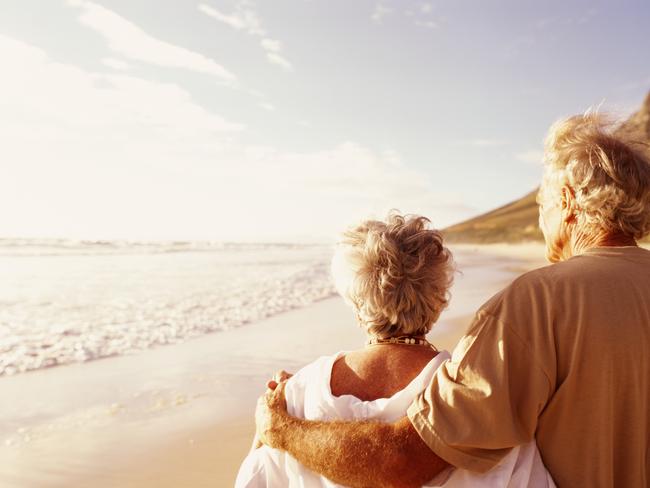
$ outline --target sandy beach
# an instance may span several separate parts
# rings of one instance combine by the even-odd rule
[[[250,445],[254,428],[253,415],[256,400],[270,374],[280,368],[292,371],[321,355],[361,347],[365,337],[355,324],[351,311],[340,298],[329,298],[310,305],[237,328],[130,355],[64,366],[0,378],[0,486],[25,488],[86,486],[105,487],[173,487],[232,486],[239,465]],[[455,249],[460,271],[452,292],[452,302],[428,338],[440,348],[452,349],[469,323],[474,312],[480,304],[522,272],[545,264],[541,244],[517,246],[459,246]]]

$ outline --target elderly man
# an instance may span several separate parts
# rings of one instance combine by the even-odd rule
[[[559,487],[650,486],[650,252],[638,247],[635,242],[650,231],[650,162],[630,144],[614,136],[600,116],[589,114],[563,120],[552,127],[546,141],[546,170],[538,197],[540,226],[545,236],[549,266],[524,274],[482,306],[448,362],[440,368],[425,391],[410,405],[408,416],[393,424],[353,422],[315,422],[290,417],[285,410],[281,385],[261,398],[256,412],[258,435],[264,443],[288,452],[306,466],[341,484],[353,486],[420,486],[449,465],[482,472],[494,467],[512,447],[536,439],[544,462]]]

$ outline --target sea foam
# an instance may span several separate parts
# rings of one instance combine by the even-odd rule
[[[3,278],[0,288],[0,376],[64,364],[138,352],[157,346],[180,342],[192,337],[237,327],[329,297],[335,293],[328,270],[331,250],[328,246],[305,245],[186,243],[40,242],[18,242],[0,241],[0,268]]]

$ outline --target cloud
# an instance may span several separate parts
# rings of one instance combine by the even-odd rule
[[[476,210],[464,204],[457,195],[434,192],[429,178],[421,172],[408,167],[394,151],[377,151],[352,141],[347,141],[329,149],[307,152],[286,152],[268,148],[257,148],[248,152],[251,166],[258,166],[258,180],[266,182],[265,190],[257,189],[257,196],[261,197],[263,191],[284,196],[256,212],[268,212],[268,218],[258,215],[260,221],[277,223],[280,216],[293,220],[300,226],[311,226],[311,233],[318,233],[324,237],[332,237],[348,226],[368,217],[383,218],[390,209],[396,208],[403,212],[423,214],[431,218],[435,226],[442,227],[476,214]],[[255,208],[261,207],[257,202]]]
[[[283,47],[280,41],[266,37],[266,31],[262,26],[262,22],[259,16],[247,0],[242,0],[235,6],[235,12],[231,14],[225,14],[215,8],[203,3],[198,5],[198,10],[218,21],[224,23],[237,30],[245,32],[253,36],[262,38],[260,44],[266,55],[267,60],[271,63],[279,66],[287,71],[291,71],[293,67],[289,60],[282,53]]]
[[[273,104],[266,102],[262,102],[264,103],[260,103],[260,107],[268,111],[275,111],[275,107]]]
[[[111,68],[119,71],[123,71],[128,69],[129,67],[128,63],[118,59],[112,58],[107,57],[107,58],[102,59],[102,63],[107,66]]]
[[[519,161],[530,164],[542,164],[544,155],[543,151],[536,149],[531,149],[521,152],[515,154],[515,158]]]
[[[524,35],[516,37],[510,42],[505,44],[501,56],[506,59],[512,59],[524,54],[532,48],[539,41],[535,36],[528,34],[524,34]]]
[[[276,64],[288,71],[291,71],[293,68],[290,62],[285,58],[281,54],[282,49],[282,45],[280,41],[267,38],[261,39],[261,46],[266,52],[267,59],[273,64]]]
[[[3,135],[3,155],[0,163],[7,178],[0,179],[0,208],[20,208],[0,221],[0,235],[52,236],[65,235],[142,235],[150,231],[152,237],[165,233],[164,213],[173,228],[177,221],[183,227],[178,208],[188,215],[195,202],[191,191],[183,191],[182,176],[192,164],[208,164],[244,126],[227,120],[199,106],[186,91],[176,85],[150,81],[122,73],[98,73],[54,61],[40,48],[0,35],[0,57],[5,60],[0,85],[0,131]]]
[[[477,139],[470,141],[471,145],[479,147],[500,147],[506,145],[508,142],[504,140],[496,139]]]
[[[205,4],[199,4],[198,9],[207,15],[219,21],[224,23],[237,30],[242,30],[254,36],[264,36],[266,33],[262,27],[261,20],[256,12],[244,2],[240,2],[236,8],[236,12],[231,14],[224,14],[215,8]]]
[[[268,52],[280,52],[282,48],[281,42],[277,40],[275,40],[268,38],[264,38],[261,42],[261,46]]]
[[[10,177],[0,179],[0,208],[18,208],[19,212],[7,212],[0,221],[0,235],[91,238],[258,240],[289,240],[309,234],[310,239],[330,239],[350,222],[373,215],[380,217],[390,208],[429,215],[439,227],[470,216],[475,210],[464,206],[459,197],[434,192],[426,174],[408,167],[395,152],[375,150],[350,141],[317,150],[297,152],[243,142],[238,134],[245,128],[203,108],[185,90],[173,84],[149,81],[127,73],[98,73],[52,60],[44,50],[0,35],[0,57],[5,60],[0,85],[0,132],[3,136],[3,153],[0,164]]]
[[[502,147],[510,143],[506,140],[501,139],[483,138],[476,138],[478,139],[464,140],[455,142],[456,145],[461,145],[479,147]]]
[[[413,25],[429,29],[435,29],[439,27],[441,23],[445,23],[446,19],[441,17],[434,20],[430,17],[433,11],[433,4],[428,2],[422,2],[414,9],[408,9],[404,11],[404,15],[412,20]]]
[[[78,19],[80,23],[90,28],[105,38],[111,51],[132,60],[163,67],[184,69],[209,74],[229,84],[237,80],[234,74],[213,60],[203,55],[158,39],[150,35],[138,26],[103,6],[84,0],[69,0],[67,4],[72,7],[82,9]]]
[[[376,4],[373,12],[371,15],[371,20],[377,24],[381,24],[384,18],[390,14],[394,10],[381,4]]]
[[[191,135],[194,140],[211,137],[219,133],[235,133],[245,128],[242,124],[230,122],[198,105],[186,91],[174,84],[150,81],[123,73],[95,73],[67,64],[55,62],[40,48],[0,35],[0,56],[6,60],[0,83],[0,99],[3,109],[0,113],[3,135],[11,134],[17,149],[27,140],[33,139],[58,145],[73,141],[81,146],[92,146],[92,141],[109,140],[114,144],[119,141],[147,144],[161,144]],[[102,154],[87,154],[85,159],[100,158]],[[47,152],[43,156],[46,161],[56,156]]]
[[[429,29],[434,29],[438,27],[437,23],[431,20],[417,20],[413,23],[417,26],[423,27]]]
[[[647,78],[631,81],[625,83],[618,86],[617,89],[623,91],[631,91],[641,89],[650,89],[650,75]]]
[[[563,29],[566,28],[572,28],[576,25],[581,25],[589,23],[599,15],[599,10],[595,8],[590,8],[586,10],[582,10],[580,14],[576,16],[562,15],[540,18],[535,24],[538,30],[554,29],[559,28]]]

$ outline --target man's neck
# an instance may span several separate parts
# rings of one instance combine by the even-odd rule
[[[615,233],[601,232],[599,233],[579,233],[572,237],[570,245],[571,253],[573,256],[581,254],[590,249],[596,247],[611,247],[634,246],[638,245],[633,237],[620,233]]]

